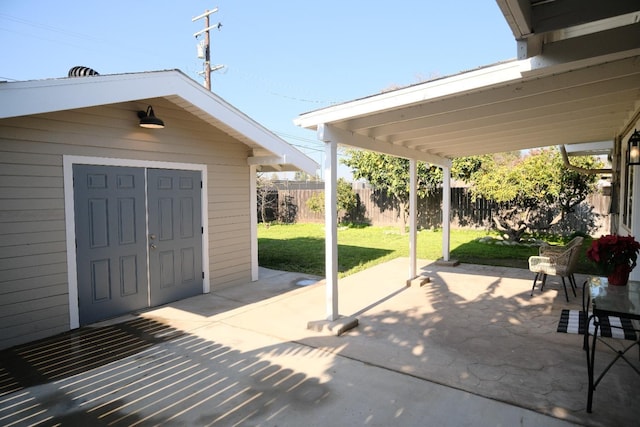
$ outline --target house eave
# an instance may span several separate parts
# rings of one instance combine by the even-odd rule
[[[286,168],[314,174],[318,167],[317,163],[259,124],[215,94],[207,90],[178,70],[148,72],[52,79],[4,83],[0,84],[0,119],[76,109],[155,98],[165,98],[195,115],[253,149],[262,149],[288,160]]]

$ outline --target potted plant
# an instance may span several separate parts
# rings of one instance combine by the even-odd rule
[[[602,276],[606,276],[610,285],[626,285],[628,280],[629,274],[637,264],[638,253],[640,250],[640,245],[633,236],[604,235],[598,239],[593,241],[591,246],[587,251],[586,255],[588,259],[595,263]]]

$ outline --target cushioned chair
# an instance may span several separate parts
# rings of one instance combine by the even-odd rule
[[[560,245],[550,245],[546,243],[540,246],[539,253],[540,256],[548,256],[561,253],[570,248],[575,247],[581,248],[584,241],[583,237],[578,236],[574,238],[564,246]],[[569,277],[573,285],[574,290],[577,286],[574,275],[575,270],[577,266],[581,252],[579,250],[573,253],[573,259],[571,260],[572,266],[571,264],[570,269],[571,273]]]
[[[541,282],[540,290],[543,290],[548,275],[559,276],[561,277],[567,303],[569,300],[566,286],[565,277],[569,280],[574,296],[576,296],[576,283],[574,275],[581,251],[581,247],[584,239],[581,237],[577,237],[564,246],[556,246],[544,245],[540,247],[539,256],[533,256],[529,258],[529,270],[535,273],[531,294],[532,296],[539,278]]]

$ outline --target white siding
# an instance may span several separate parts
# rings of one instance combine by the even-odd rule
[[[636,129],[640,129],[640,120],[636,120],[633,129],[628,132],[628,134],[623,136],[622,140],[623,148],[621,151],[625,155],[621,161],[624,169],[623,174],[629,173],[629,168],[634,168],[632,189],[634,194],[628,194],[628,188],[624,188],[624,180],[621,181],[622,185],[621,191],[623,195],[620,199],[620,207],[619,212],[623,211],[623,198],[629,198],[630,208],[630,229],[623,222],[623,215],[618,215],[618,234],[628,234],[633,236],[640,241],[640,166],[627,166],[626,161],[626,149],[628,141],[632,134]],[[640,280],[640,266],[631,271],[630,276],[630,280]]]
[[[209,275],[212,289],[251,280],[250,249],[250,217],[248,147],[163,99],[154,99],[147,102],[119,104],[64,112],[0,120],[0,349],[69,330],[68,277],[66,255],[63,179],[63,155],[102,157],[137,160],[200,164],[207,165],[209,245]],[[150,130],[138,128],[136,111],[145,109],[148,103],[153,105],[156,115],[165,121],[166,129]]]

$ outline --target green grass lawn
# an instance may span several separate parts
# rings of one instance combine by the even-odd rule
[[[299,272],[321,276],[325,274],[324,263],[324,224],[278,224],[267,227],[260,223],[258,229],[259,251],[259,264],[264,267],[278,270]],[[357,228],[338,227],[338,270],[341,277],[358,272],[380,263],[399,257],[405,257],[409,255],[408,233],[402,233],[398,227],[378,227],[373,226]],[[451,258],[467,263],[528,268],[528,257],[538,253],[538,248],[523,245],[509,246],[481,243],[475,240],[482,237],[498,235],[482,230],[452,230],[450,240]],[[421,259],[435,260],[442,257],[442,231],[423,230],[418,233],[417,256]],[[593,269],[583,253],[579,269],[580,272],[592,273]],[[583,252],[590,246],[591,241],[588,237],[583,245]],[[556,239],[548,238],[549,243],[556,244],[564,243]]]

